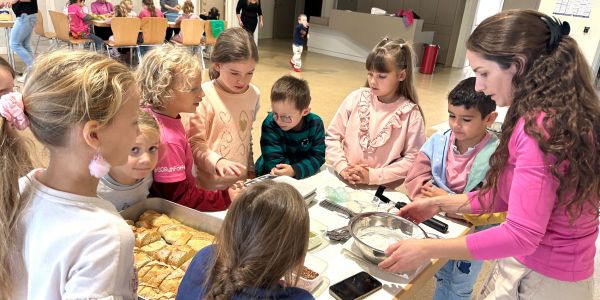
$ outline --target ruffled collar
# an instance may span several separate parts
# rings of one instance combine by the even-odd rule
[[[377,148],[385,144],[390,137],[394,128],[401,128],[402,126],[401,116],[410,112],[417,106],[412,102],[403,97],[397,100],[403,102],[396,110],[394,114],[383,127],[380,131],[376,133],[374,137],[371,137],[369,132],[370,124],[370,117],[372,104],[371,101],[379,101],[376,99],[372,99],[375,97],[370,89],[364,89],[361,93],[357,106],[360,123],[359,130],[359,143],[362,150],[368,153],[374,153]]]

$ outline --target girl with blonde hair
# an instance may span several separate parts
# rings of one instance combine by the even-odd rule
[[[134,238],[132,232],[111,203],[96,196],[98,178],[105,175],[111,165],[123,165],[139,131],[137,124],[139,94],[132,74],[126,66],[104,56],[88,51],[59,50],[38,58],[23,89],[23,93],[10,93],[0,98],[0,169],[2,173],[0,188],[0,233],[0,265],[0,299],[50,299],[97,298],[136,299],[137,280],[133,260]],[[16,131],[30,128],[35,138],[49,150],[48,168],[31,170],[30,158],[21,138]]]
[[[201,19],[198,15],[194,13],[194,6],[191,0],[186,0],[183,5],[182,8],[182,13],[175,21],[176,24],[179,25],[181,24],[182,20],[189,19]],[[178,43],[182,43],[183,39],[181,31],[172,37],[172,40],[178,42]]]
[[[302,197],[295,188],[287,184],[269,181],[252,185],[241,193],[228,211],[214,244],[203,249],[194,257],[180,285],[177,296],[177,300],[199,299],[314,299],[308,291],[294,287],[298,279],[293,277],[292,273],[301,274],[305,257],[307,252],[309,231],[309,217],[307,207]]]
[[[160,142],[158,162],[153,174],[153,182],[150,195],[167,199],[188,207],[203,211],[225,210],[229,205],[234,192],[230,190],[209,191],[196,187],[194,176],[192,175],[193,161],[191,149],[188,143],[180,114],[195,112],[201,101],[204,94],[201,85],[201,74],[200,63],[197,57],[189,53],[187,49],[169,44],[165,44],[148,52],[139,66],[137,73],[137,81],[141,92],[142,104],[147,112],[155,118],[160,128]]]
[[[140,130],[140,134],[136,137],[135,144],[130,151],[127,163],[123,165],[112,167],[108,174],[101,178],[98,187],[98,196],[111,202],[120,211],[134,204],[147,198],[152,181],[152,173],[158,161],[158,151],[160,140],[160,131],[159,126],[155,119],[151,115],[144,111],[140,111],[138,121]]]

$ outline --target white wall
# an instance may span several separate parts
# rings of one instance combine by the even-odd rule
[[[570,35],[572,37],[576,40],[588,63],[592,68],[594,76],[598,70],[600,62],[600,55],[599,51],[600,41],[600,1],[594,0],[592,10],[589,18],[574,17],[559,15],[554,15],[561,20],[569,22],[571,28]],[[555,0],[540,0],[539,11],[552,16],[553,10],[554,10]],[[586,26],[590,27],[589,33],[585,34],[584,35],[583,30]]]
[[[332,9],[335,7],[337,1],[335,0],[323,0],[322,5],[321,17],[329,17]]]
[[[274,14],[275,0],[261,0],[261,7],[263,14],[263,19],[264,27],[259,30],[258,39],[269,39],[273,37],[273,18]]]

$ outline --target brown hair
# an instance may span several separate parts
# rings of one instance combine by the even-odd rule
[[[513,101],[507,113],[502,129],[499,146],[490,159],[490,169],[487,174],[483,192],[497,193],[500,176],[506,165],[509,154],[508,143],[519,119],[524,118],[524,131],[536,140],[540,149],[547,158],[555,158],[556,162],[549,165],[550,171],[560,183],[556,192],[558,199],[556,206],[565,205],[571,223],[580,215],[586,203],[593,207],[592,213],[598,215],[600,196],[600,177],[596,175],[600,167],[600,102],[593,88],[590,70],[575,40],[569,36],[561,33],[556,40],[556,29],[546,24],[551,17],[536,11],[528,10],[509,10],[485,19],[474,31],[467,42],[467,48],[500,65],[504,69],[508,69],[512,64],[516,66],[517,71],[512,80],[514,92]],[[544,114],[543,121],[538,121],[539,114]],[[556,27],[561,25],[554,23]]]
[[[182,8],[183,13],[186,14],[190,14],[194,12],[194,6],[191,0],[186,0],[183,5]]]
[[[71,128],[89,120],[96,120],[103,126],[109,124],[125,102],[125,95],[131,87],[135,88],[133,75],[126,66],[103,55],[88,51],[59,50],[38,57],[30,73],[23,89],[23,101],[25,114],[29,120],[31,131],[38,141],[48,147],[59,147],[67,145]],[[21,194],[19,190],[18,178],[31,169],[30,157],[22,140],[4,118],[0,118],[0,169],[2,173],[0,187],[0,233],[0,264],[5,267],[0,269],[0,299],[10,299],[14,284],[14,259],[18,254],[19,224],[22,213],[28,202],[28,190]]]
[[[155,17],[157,16],[156,12],[156,8],[155,8],[153,0],[142,0],[142,4],[146,6],[149,11],[151,15],[151,17]]]
[[[271,90],[271,102],[290,101],[294,105],[296,109],[301,110],[308,108],[310,104],[311,100],[310,92],[308,84],[306,80],[297,78],[290,75],[285,75],[277,80],[274,84]]]
[[[114,6],[114,17],[127,17],[128,15],[128,11],[126,6],[124,3],[120,3],[119,5]]]
[[[172,97],[172,93],[180,79],[184,89],[188,90],[192,89],[192,84],[195,79],[201,76],[200,61],[186,49],[182,47],[178,47],[167,43],[153,49],[147,53],[138,68],[136,74],[136,79],[140,92],[142,105],[156,109],[164,109]]]
[[[10,73],[13,79],[15,78],[16,74],[13,68],[12,67],[4,58],[0,57],[0,69],[4,69]]]
[[[236,27],[234,28],[230,28],[222,32],[217,39],[211,55],[211,61],[213,64],[210,69],[209,75],[210,79],[217,79],[219,76],[219,71],[215,70],[214,63],[224,63],[237,62],[251,59],[258,63],[259,57],[258,50],[253,38],[246,30],[240,27]]]
[[[271,289],[283,276],[288,284],[295,285],[291,273],[300,274],[308,247],[309,227],[309,217],[307,207],[302,197],[295,188],[287,184],[269,181],[253,185],[242,192],[232,204],[228,211],[221,228],[215,240],[215,254],[212,263],[208,268],[209,272],[205,283],[207,299],[229,299],[236,293],[248,288],[258,288]]]
[[[399,82],[396,92],[397,96],[403,96],[409,100],[416,104],[424,120],[423,112],[419,104],[417,94],[413,82],[413,73],[412,52],[410,46],[402,39],[395,39],[385,38],[375,46],[367,57],[365,65],[368,71],[374,71],[382,73],[387,73],[391,72],[390,66],[394,66],[397,71],[405,70],[406,76],[404,80]],[[368,80],[365,86],[369,87]]]

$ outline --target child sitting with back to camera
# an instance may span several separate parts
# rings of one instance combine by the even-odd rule
[[[160,142],[158,162],[154,172],[150,195],[160,197],[202,211],[214,211],[227,209],[235,192],[230,189],[215,191],[207,191],[196,186],[195,179],[192,174],[193,160],[192,154],[181,119],[180,113],[194,113],[201,101],[204,94],[201,85],[201,70],[199,60],[186,49],[168,44],[164,44],[148,52],[138,68],[137,78],[143,105],[146,109],[158,122],[160,129]]]
[[[317,173],[325,160],[324,126],[320,117],[311,112],[310,104],[311,98],[308,83],[304,80],[287,75],[282,77],[275,82],[271,91],[271,110],[263,122],[261,130],[261,150],[262,154],[256,162],[257,175],[271,174],[278,176],[288,176],[301,179],[311,176]]]
[[[296,287],[299,276],[293,277],[292,273],[301,274],[308,246],[309,230],[309,219],[308,210],[303,198],[295,188],[287,184],[268,181],[252,185],[243,191],[233,203],[227,213],[213,245],[206,247],[196,254],[189,266],[181,282],[177,295],[177,300],[198,299],[283,299],[304,300],[315,299],[308,291]]]
[[[124,165],[111,167],[109,173],[100,179],[97,191],[99,197],[109,201],[120,211],[138,202],[146,199],[149,193],[150,186],[152,185],[152,173],[157,163],[160,138],[160,131],[159,126],[154,117],[143,111],[140,111],[138,122],[140,133],[136,138],[135,144],[130,151],[127,163]]]
[[[487,128],[493,124],[497,116],[495,111],[496,103],[482,92],[475,92],[475,77],[470,77],[460,82],[448,95],[449,130],[433,135],[423,146],[405,180],[405,185],[408,196],[416,201],[420,198],[459,193],[465,193],[477,190],[482,186],[486,174],[489,169],[489,161],[498,144],[498,139],[495,134],[488,132]],[[470,299],[474,283],[480,271],[483,261],[477,260],[450,260],[436,274],[436,289],[433,299],[439,300],[446,299]],[[472,215],[468,214],[460,215],[449,214],[450,217],[465,219],[475,225],[475,232],[491,227],[489,225],[504,222],[505,213],[493,213],[495,214]]]
[[[326,159],[331,162],[337,173],[346,181],[353,185],[359,184],[370,185],[385,185],[395,188],[401,185],[425,140],[425,129],[422,111],[419,106],[416,92],[413,83],[412,51],[405,41],[385,38],[369,53],[366,62],[368,87],[361,88],[348,95],[333,118],[326,134]]]
[[[200,186],[210,189],[222,189],[232,186],[237,182],[249,178],[255,177],[254,162],[252,148],[252,126],[259,108],[259,89],[250,82],[253,76],[258,59],[258,49],[251,35],[241,27],[225,29],[218,37],[211,57],[210,80],[202,84],[202,88],[206,94],[205,98],[196,111],[190,118],[188,134],[189,142],[193,151],[194,161],[198,171],[197,181]]]
[[[175,21],[175,25],[180,25],[182,21],[182,20],[189,19],[200,19],[200,17],[194,13],[194,6],[191,0],[186,0],[183,5],[182,8],[182,13]],[[181,30],[180,32],[174,35],[171,39],[176,42],[182,43],[183,39]]]

